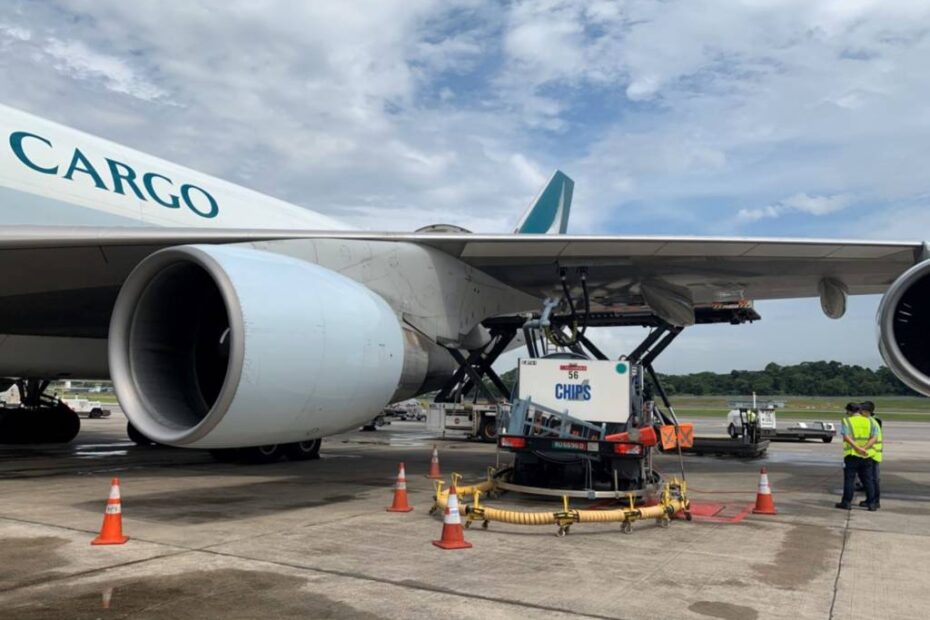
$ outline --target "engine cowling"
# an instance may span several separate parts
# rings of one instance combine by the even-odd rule
[[[884,295],[878,310],[879,346],[882,356],[890,370],[909,387],[926,395],[930,395],[930,306],[930,261],[924,261],[910,268],[895,281]]]
[[[132,424],[154,441],[177,446],[211,448],[249,446],[303,441],[346,430],[370,419],[397,394],[425,377],[412,377],[409,359],[405,369],[405,349],[411,346],[393,310],[380,296],[353,280],[318,265],[285,256],[241,246],[188,245],[161,250],[143,260],[126,280],[116,302],[110,324],[109,347],[110,372],[120,403]]]

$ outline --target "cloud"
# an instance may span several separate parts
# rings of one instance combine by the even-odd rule
[[[31,32],[27,29],[20,27],[11,26],[0,22],[0,34],[4,35],[5,37],[21,41],[29,41],[32,36]]]
[[[783,200],[776,204],[754,209],[740,209],[737,214],[740,219],[748,221],[756,221],[762,219],[774,219],[789,213],[803,213],[816,216],[828,215],[844,209],[852,204],[853,199],[850,195],[840,194],[829,196],[819,196],[800,193]]]
[[[48,38],[43,50],[50,58],[53,65],[61,72],[77,80],[100,80],[106,89],[118,93],[126,94],[136,98],[148,101],[165,97],[167,93],[147,79],[143,77],[126,62],[117,57],[95,52],[79,41],[63,41],[53,38]]]

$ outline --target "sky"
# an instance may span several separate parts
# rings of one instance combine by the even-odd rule
[[[7,0],[0,5],[0,102],[273,195],[370,230],[409,230],[442,221],[482,232],[507,232],[552,171],[559,167],[576,180],[570,233],[663,234],[923,239],[930,228],[930,176],[924,171],[930,155],[930,3],[913,0],[573,1],[386,0],[341,2],[71,0],[67,2]],[[751,326],[696,327],[686,331],[657,364],[665,373],[762,367],[765,363],[825,359],[878,366],[874,321],[878,297],[852,299],[847,317],[836,322],[823,317],[816,299],[759,303],[763,321]],[[635,329],[598,333],[599,343],[613,355],[629,350],[644,333]]]

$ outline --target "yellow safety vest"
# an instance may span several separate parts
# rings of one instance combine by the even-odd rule
[[[874,418],[870,418],[870,422],[874,425],[876,432],[876,440],[869,452],[870,452],[869,457],[879,463],[882,462],[883,454],[883,447],[882,440],[883,442],[882,428]]]
[[[871,419],[865,418],[860,415],[848,416],[845,421],[854,441],[857,446],[864,448],[870,437],[873,424]],[[844,441],[844,456],[853,455],[860,456],[849,444]],[[868,456],[871,457],[871,449]]]

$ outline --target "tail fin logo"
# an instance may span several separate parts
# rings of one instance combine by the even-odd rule
[[[562,172],[557,170],[523,215],[514,232],[520,234],[562,234],[566,232],[569,218],[574,184],[573,180]]]

